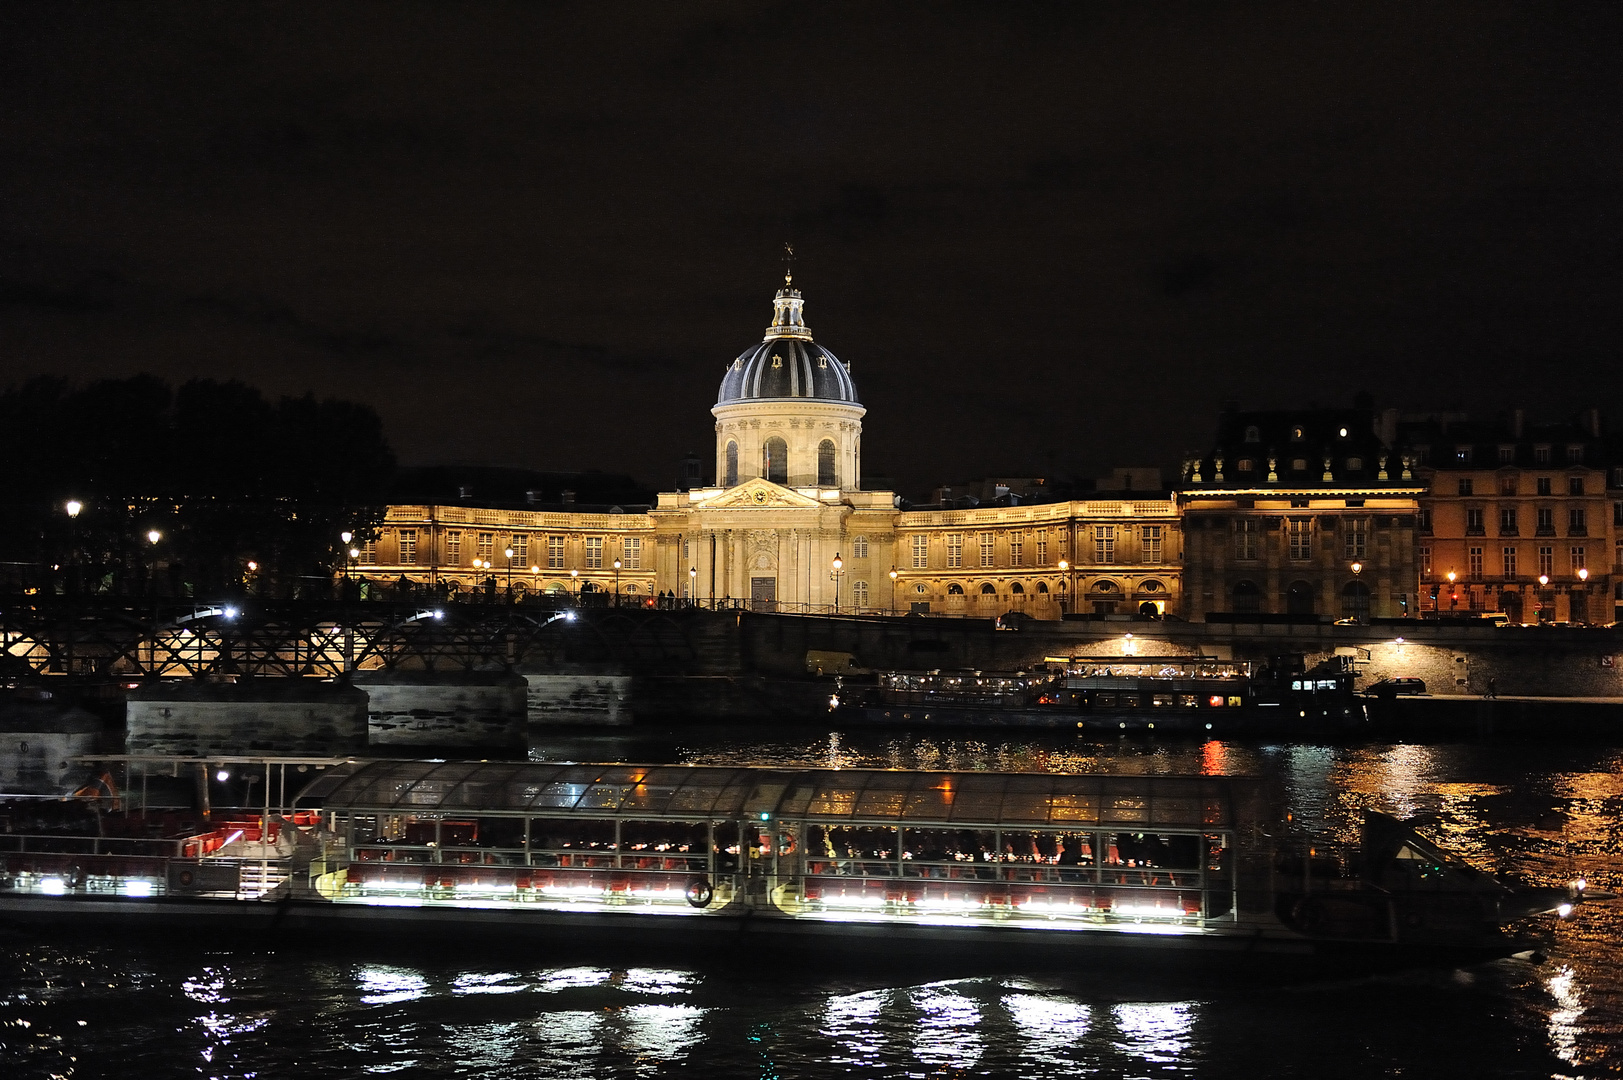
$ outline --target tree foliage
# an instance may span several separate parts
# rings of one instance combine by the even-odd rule
[[[5,445],[6,481],[0,492],[0,551],[9,584],[213,596],[245,589],[288,596],[327,581],[343,556],[339,534],[375,535],[394,463],[377,414],[362,404],[307,396],[271,402],[245,383],[194,379],[175,390],[150,375],[76,387],[55,378],[37,378],[0,393],[0,435]],[[84,505],[77,519],[64,510],[70,499]],[[146,536],[155,529],[161,538],[155,545]]]

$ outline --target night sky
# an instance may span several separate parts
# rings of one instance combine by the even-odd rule
[[[1115,466],[1170,462],[1209,441],[1224,400],[1249,408],[1347,404],[1360,389],[1401,408],[1529,409],[1554,419],[1597,404],[1623,426],[1623,4],[1436,3],[1119,5],[1067,4],[23,4],[0,8],[0,386],[35,375],[243,379],[273,396],[314,391],[374,405],[401,460],[617,470],[666,488],[683,451],[714,455],[709,409],[727,362],[762,336],[790,238],[814,336],[849,363],[865,405],[864,472],[894,478],[904,491],[985,474],[1093,476]]]

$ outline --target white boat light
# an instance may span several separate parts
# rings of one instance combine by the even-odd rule
[[[1564,919],[1570,916],[1574,909],[1573,904],[1563,903],[1556,910],[1559,917]]]
[[[152,882],[145,880],[130,880],[124,882],[121,891],[127,897],[135,898],[150,897],[154,891]]]
[[[48,895],[63,895],[66,891],[66,883],[63,879],[57,878],[48,878],[41,881],[39,886],[40,891]]]

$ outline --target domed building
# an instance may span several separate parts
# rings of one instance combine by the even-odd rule
[[[764,335],[725,364],[714,407],[715,485],[660,494],[653,509],[444,505],[391,505],[380,540],[362,548],[356,571],[369,579],[406,580],[460,593],[497,584],[496,571],[518,569],[514,590],[560,593],[614,592],[624,601],[658,604],[661,596],[703,605],[796,613],[957,615],[990,618],[1013,611],[1051,620],[1067,612],[1156,613],[1177,609],[1181,541],[1176,500],[1160,489],[1126,486],[1088,500],[1028,503],[995,498],[902,511],[893,492],[862,490],[863,406],[849,366],[814,338],[804,319],[805,299],[786,273]]]

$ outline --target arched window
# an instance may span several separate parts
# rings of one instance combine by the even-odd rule
[[[767,439],[763,447],[762,476],[769,481],[781,484],[787,484],[788,468],[788,455],[786,442],[780,437],[774,436]]]
[[[964,595],[963,587],[957,583],[952,583],[948,585],[947,594],[960,596]]]
[[[739,454],[737,442],[729,441],[726,447],[725,456],[725,477],[724,486],[730,487],[738,484],[738,462]]]
[[[918,594],[924,594],[928,592],[928,587],[924,584],[920,583],[915,585],[915,592]]]
[[[1290,584],[1287,591],[1287,612],[1291,614],[1309,615],[1315,613],[1316,602],[1313,588],[1309,582],[1298,580]]]
[[[1025,590],[1021,582],[1017,582],[1012,583],[1010,588],[1011,594],[1019,595],[1023,595]]]
[[[1037,582],[1037,592],[1040,594],[1048,594],[1049,590],[1048,585],[1044,582]]]
[[[818,446],[817,482],[819,486],[835,486],[838,482],[836,475],[836,447],[833,441],[825,439]]]
[[[996,591],[995,586],[990,583],[983,583],[980,590],[982,595],[995,595]]]
[[[1259,613],[1261,609],[1261,596],[1259,588],[1253,581],[1243,580],[1234,584],[1232,604],[1234,612],[1252,614]]]
[[[1162,591],[1164,587],[1158,580],[1152,579],[1147,579],[1140,584],[1139,591],[1146,593],[1157,593]]]
[[[858,559],[866,559],[869,555],[869,546],[867,537],[863,536],[855,536],[852,542],[852,557]]]
[[[1367,618],[1370,611],[1370,590],[1362,581],[1350,581],[1341,590],[1342,618]]]
[[[1094,583],[1092,588],[1095,593],[1108,594],[1114,593],[1118,591],[1118,586],[1113,581],[1105,580],[1101,580]]]
[[[859,609],[869,606],[869,583],[864,580],[857,580],[852,582],[852,602]]]

